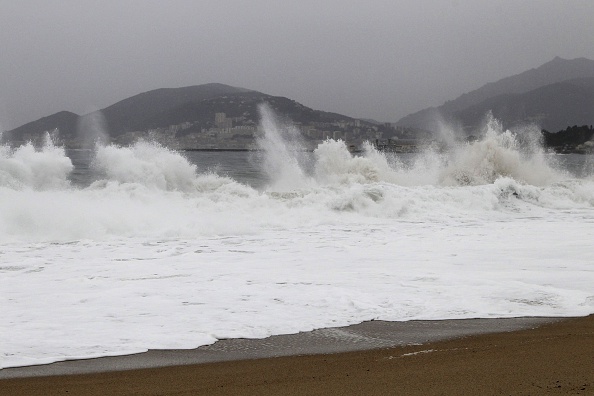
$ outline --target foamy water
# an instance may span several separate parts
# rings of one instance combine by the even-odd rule
[[[74,167],[63,149],[48,142],[40,151],[30,146],[0,149],[0,332],[0,367],[40,364],[59,360],[125,354],[160,348],[192,348],[230,337],[260,337],[356,323],[369,319],[394,320],[489,317],[586,315],[594,312],[594,179],[591,172],[577,179],[557,164],[558,157],[548,155],[493,123],[480,141],[441,153],[422,153],[410,162],[377,152],[369,145],[361,155],[351,155],[342,141],[324,141],[311,156],[302,152],[294,128],[276,121],[274,115],[264,110],[262,125],[266,132],[260,146],[267,151],[261,162],[268,181],[266,188],[255,188],[192,163],[182,155],[146,141],[130,147],[99,146],[95,149],[86,186],[69,182]]]

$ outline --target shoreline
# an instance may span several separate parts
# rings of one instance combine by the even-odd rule
[[[348,326],[321,329],[293,334],[275,335],[260,339],[224,339],[211,344],[192,349],[154,350],[133,354],[58,361],[49,364],[9,367],[0,370],[0,379],[82,374],[200,364],[291,356],[316,355],[372,350],[400,346],[422,345],[433,342],[475,335],[514,331],[532,328],[568,319],[563,317],[520,317],[510,318],[427,320],[397,321],[368,321]]]
[[[100,395],[271,395],[392,394],[421,395],[495,395],[594,394],[594,315],[575,318],[556,318],[551,322],[533,328],[466,336],[418,345],[407,345],[369,350],[328,354],[289,356],[132,370],[73,375],[0,379],[0,395],[49,396],[71,394],[83,396]]]

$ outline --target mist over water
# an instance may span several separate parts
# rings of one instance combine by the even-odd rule
[[[82,143],[82,149],[92,149],[96,146],[105,146],[109,141],[109,133],[107,129],[107,123],[101,111],[95,111],[79,117],[77,128],[77,134],[79,139]]]
[[[543,151],[533,129],[505,131],[494,119],[487,123],[482,138],[470,143],[448,142],[448,150],[402,155],[383,153],[366,143],[361,153],[352,154],[343,141],[326,140],[312,152],[305,151],[297,128],[275,116],[266,106],[261,108],[261,136],[257,153],[179,153],[145,140],[126,148],[107,144],[103,138],[93,138],[88,150],[67,152],[48,137],[44,146],[0,147],[0,316],[0,332],[11,341],[0,350],[2,367],[44,363],[66,359],[138,352],[151,348],[191,348],[227,337],[257,337],[349,324],[371,319],[398,320],[484,317],[585,315],[594,312],[594,253],[591,248],[594,232],[594,181],[591,156],[556,156]],[[88,119],[91,137],[105,130],[98,121]]]
[[[259,148],[265,153],[262,164],[263,169],[268,176],[272,183],[272,188],[276,190],[291,190],[308,187],[311,181],[304,171],[308,160],[299,130],[293,125],[289,123],[280,121],[267,104],[262,104],[259,108],[261,119],[261,127],[263,134],[257,141]]]

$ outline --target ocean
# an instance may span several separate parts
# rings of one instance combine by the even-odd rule
[[[63,360],[129,354],[154,349],[193,348],[227,338],[255,338],[358,323],[369,320],[402,321],[420,319],[495,318],[530,316],[579,316],[594,313],[594,156],[545,154],[531,130],[518,134],[504,130],[494,121],[488,124],[483,137],[474,143],[453,144],[445,151],[428,149],[416,154],[381,153],[368,144],[361,153],[350,153],[343,141],[326,140],[313,152],[303,151],[297,129],[264,110],[262,124],[265,133],[258,152],[176,152],[147,141],[124,147],[98,145],[89,150],[66,150],[48,139],[45,146],[0,147],[0,368],[42,364]]]

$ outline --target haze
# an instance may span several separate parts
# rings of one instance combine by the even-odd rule
[[[24,1],[0,0],[0,130],[8,130],[58,111],[67,110],[80,114],[104,107],[130,96],[156,88],[194,85],[217,82],[291,98],[313,108],[382,121],[395,121],[407,114],[429,106],[435,106],[489,82],[539,66],[557,56],[570,59],[581,57],[594,58],[594,2],[588,0],[482,1],[376,1],[302,0],[298,2],[254,0],[148,1]]]

